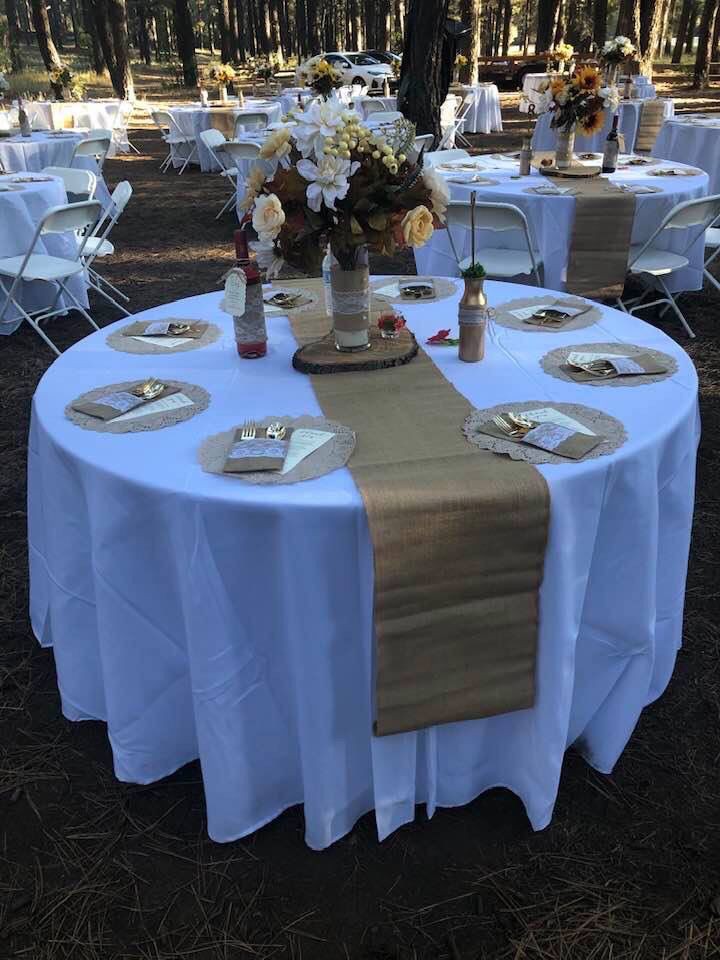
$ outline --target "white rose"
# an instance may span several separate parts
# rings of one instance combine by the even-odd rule
[[[430,191],[433,211],[440,221],[445,221],[445,215],[450,197],[449,190],[445,179],[432,168],[423,168],[423,180],[425,185]]]
[[[433,233],[433,218],[431,212],[423,205],[419,205],[405,215],[401,225],[404,239],[406,244],[415,248],[421,247],[429,240]]]
[[[282,226],[285,222],[285,215],[278,197],[274,194],[259,196],[256,201],[252,219],[252,224],[262,242],[273,241],[278,235]]]

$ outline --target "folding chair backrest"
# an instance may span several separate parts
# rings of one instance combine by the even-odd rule
[[[83,169],[59,167],[47,167],[42,170],[43,174],[59,177],[63,182],[66,191],[68,202],[75,203],[93,199],[96,189],[97,177],[93,172]]]
[[[131,184],[127,181],[121,181],[115,188],[111,196],[112,206],[118,217],[121,214],[129,201],[133,192]]]
[[[426,134],[424,135],[416,136],[414,140],[414,148],[418,155],[424,147],[425,151],[431,151],[434,141],[434,134]],[[447,150],[443,154],[444,161],[446,158]],[[425,154],[425,160],[427,160],[427,152]]]
[[[369,117],[372,114],[382,112],[386,112],[386,106],[382,100],[367,97],[362,100],[362,108],[364,109],[365,115]]]
[[[370,120],[374,123],[382,122],[392,123],[403,118],[403,114],[398,111],[378,111],[371,114],[368,118]]]
[[[111,137],[92,138],[88,138],[78,143],[74,149],[73,158],[78,157],[89,156],[98,159],[103,159],[109,148],[111,141]]]
[[[102,139],[106,138],[110,139],[112,136],[112,130],[105,128],[95,128],[88,130],[87,137],[89,139]]]
[[[513,204],[478,202],[475,206],[474,220],[476,229],[482,229],[497,232],[501,232],[518,229],[527,231],[527,221],[523,212]],[[448,204],[447,215],[448,225],[455,225],[470,228],[471,224],[471,204],[467,201],[453,201]]]
[[[95,224],[102,211],[102,205],[97,201],[91,200],[79,203],[63,205],[50,208],[44,216],[39,228],[39,233],[43,235],[50,233],[60,233],[72,231],[80,231]]]
[[[690,227],[703,225],[707,229],[720,214],[720,195],[711,196],[685,202],[677,205],[667,216],[663,225],[664,229],[686,229]]]
[[[161,130],[166,129],[172,129],[175,122],[173,117],[168,111],[162,110],[153,110],[151,113],[152,120]]]
[[[222,132],[216,129],[210,129],[206,130],[200,131],[200,139],[210,151],[214,151],[217,147],[225,145],[227,141]]]
[[[442,163],[446,163],[450,161],[464,159],[469,159],[470,155],[466,150],[458,148],[453,149],[430,151],[424,155],[424,163],[428,166],[433,166]]]
[[[258,159],[261,147],[257,144],[253,143],[246,143],[234,141],[228,141],[225,146],[225,151],[235,162],[239,161],[254,160]]]
[[[257,111],[258,112],[246,113],[238,115],[235,124],[235,128],[236,132],[243,129],[258,129],[266,127],[270,121],[270,116],[267,112]]]

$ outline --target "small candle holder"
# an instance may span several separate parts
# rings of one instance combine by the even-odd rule
[[[406,323],[404,316],[401,313],[391,311],[381,314],[378,318],[377,324],[383,339],[397,339],[401,330],[405,327]]]

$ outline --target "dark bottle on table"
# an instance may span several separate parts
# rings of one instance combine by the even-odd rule
[[[265,322],[262,277],[256,261],[250,257],[246,232],[241,229],[234,231],[236,257],[236,265],[244,272],[246,280],[245,310],[242,316],[233,316],[237,352],[241,358],[252,359],[264,357],[267,352],[267,335]]]
[[[619,114],[616,113],[613,118],[613,122],[612,127],[607,136],[603,153],[602,169],[602,173],[612,174],[616,171],[619,149],[618,127],[619,119]]]
[[[31,137],[32,133],[32,129],[22,99],[18,99],[18,120],[22,137]]]

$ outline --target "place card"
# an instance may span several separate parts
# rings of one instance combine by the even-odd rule
[[[564,427],[572,431],[581,433],[591,436],[595,436],[592,430],[576,420],[551,407],[544,407],[522,412],[522,416],[532,421],[539,423],[550,422]]]
[[[299,463],[326,443],[333,439],[335,434],[331,432],[301,428],[293,430],[284,464],[280,472],[284,475],[296,467]]]
[[[177,337],[161,336],[157,337],[147,336],[132,336],[131,338],[143,343],[157,346],[168,349],[172,349],[187,343],[193,342],[191,338],[183,337]]]
[[[208,323],[177,318],[166,318],[159,321],[137,321],[122,330],[123,335],[135,338],[150,338],[181,337],[187,340],[200,339],[205,333],[208,327]]]
[[[193,405],[193,400],[188,397],[182,392],[167,394],[159,399],[147,402],[141,406],[117,417],[113,418],[114,422],[120,422],[137,419],[157,413],[161,413]]]
[[[292,428],[287,428],[285,436],[282,440],[263,437],[257,437],[253,439],[241,439],[242,428],[237,428],[223,468],[223,472],[230,473],[237,473],[267,471],[279,471],[283,468],[292,436]]]

